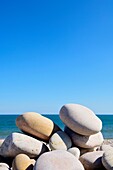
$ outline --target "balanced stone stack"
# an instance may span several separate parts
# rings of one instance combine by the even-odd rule
[[[108,153],[109,148],[106,150],[106,146],[102,146],[103,141],[103,137],[101,131],[102,127],[102,123],[100,119],[89,109],[81,105],[75,104],[65,104],[60,110],[59,116],[65,125],[64,131],[57,125],[51,120],[45,117],[38,113],[32,112],[28,112],[21,115],[17,117],[16,122],[17,127],[22,131],[22,133],[14,132],[10,134],[5,139],[1,141],[0,148],[0,170],[10,169],[15,170],[28,170],[26,169],[33,170],[94,170],[99,169],[104,170],[106,169],[111,170],[112,168],[113,161],[110,161],[108,154],[110,155],[113,153],[112,149]],[[99,149],[99,151],[96,150]]]
[[[79,148],[82,155],[84,153],[80,158],[80,160],[84,166],[86,170],[98,169],[103,168],[101,161],[97,161],[99,162],[95,165],[95,161],[100,159],[101,160],[103,153],[102,151],[95,152],[91,152],[92,151],[101,146],[103,142],[103,136],[101,132],[102,127],[102,123],[100,119],[89,109],[81,105],[77,104],[65,104],[60,110],[60,117],[63,122],[65,125],[65,133],[67,133],[71,139],[74,146]],[[87,151],[91,151],[87,155],[87,153],[85,154],[85,152],[89,152]],[[87,158],[88,156],[88,160]]]

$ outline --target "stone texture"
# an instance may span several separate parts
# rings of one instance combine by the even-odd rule
[[[0,163],[0,170],[9,170],[9,166],[5,163]]]
[[[67,150],[67,151],[74,155],[78,160],[80,156],[80,151],[77,147],[73,147]]]
[[[79,148],[80,150],[80,155],[82,155],[88,152],[99,151],[100,151],[100,147],[95,147],[93,148]]]
[[[105,152],[112,149],[113,147],[112,147],[109,145],[103,144],[100,148],[100,150]]]
[[[108,145],[104,145],[103,144],[102,149],[104,152],[102,159],[103,166],[108,170],[113,170],[113,147]]]
[[[33,138],[29,136],[19,133],[13,133],[11,134],[6,138],[1,147],[0,154],[1,155],[5,157],[14,157],[19,154],[21,153],[26,154],[31,158],[37,157],[40,154],[44,152],[48,151],[48,149],[46,145],[45,145],[41,142],[40,141]]]
[[[17,127],[21,129],[24,132],[37,138],[39,138],[43,140],[49,140],[50,136],[57,131],[61,129],[57,126],[57,125],[53,123],[53,121],[35,112],[29,112],[25,113],[21,115],[16,119],[16,123]]]
[[[35,165],[35,161],[30,159],[27,155],[23,154],[18,154],[13,161],[12,168],[12,170],[26,170],[27,169],[32,170],[33,168],[34,163]]]
[[[104,139],[103,145],[104,144],[105,145],[109,145],[113,147],[113,139]]]
[[[95,152],[90,152],[83,154],[80,158],[80,160],[83,165],[85,169],[86,170],[101,170],[105,169],[102,164],[101,160],[103,155],[103,151],[93,151]]]
[[[84,168],[80,161],[74,156],[70,153],[66,151],[62,150],[56,150],[46,153],[42,154],[38,159],[35,165],[33,170],[84,170]]]
[[[59,132],[54,133],[51,137],[49,141],[49,145],[52,151],[53,150],[65,150],[69,149],[72,145],[71,139],[70,138],[66,133],[62,131],[57,131]]]
[[[99,132],[95,134],[88,136],[81,135],[73,131],[67,127],[65,127],[65,131],[70,137],[74,145],[77,146],[84,148],[92,148],[102,145],[104,138],[103,140],[103,136],[101,132]]]
[[[67,104],[63,106],[60,110],[60,117],[62,121],[63,121],[65,125],[75,132],[83,135],[88,135],[88,136],[99,132],[100,130],[101,132],[102,127],[102,123],[100,119],[89,109],[88,108],[78,104]]]

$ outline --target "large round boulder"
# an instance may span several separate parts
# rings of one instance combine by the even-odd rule
[[[67,104],[63,106],[60,110],[60,117],[62,121],[63,121],[65,125],[75,132],[83,135],[88,135],[88,136],[99,132],[100,130],[101,132],[102,127],[102,123],[100,119],[95,115],[93,111],[86,107],[78,104]]]
[[[46,153],[42,154],[38,159],[35,165],[33,170],[84,170],[84,168],[80,161],[74,156],[70,153],[66,151],[62,150],[56,150]]]
[[[89,136],[81,135],[73,131],[67,127],[65,127],[65,131],[70,137],[74,145],[77,146],[84,148],[92,148],[102,145],[104,138],[103,140],[103,136],[101,132],[99,132],[95,134]]]
[[[71,139],[70,138],[66,133],[62,131],[57,131],[59,132],[54,133],[51,137],[49,141],[49,145],[52,151],[53,150],[65,150],[69,149],[72,145]]]
[[[24,132],[28,134],[37,138],[39,138],[46,141],[47,140],[49,140],[50,136],[57,131],[61,129],[54,123],[53,122],[53,121],[48,118],[45,118],[47,117],[41,115],[41,114],[34,112],[27,112],[17,117],[16,122],[17,127]]]
[[[48,151],[48,150],[47,146],[38,140],[33,138],[33,137],[28,136],[20,133],[13,133],[9,135],[4,141],[1,147],[0,151],[0,155],[4,157],[15,157],[17,155],[22,153],[27,155],[31,158],[34,158],[43,153],[47,151]]]

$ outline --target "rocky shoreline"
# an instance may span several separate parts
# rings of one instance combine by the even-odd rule
[[[112,146],[113,148],[113,139],[104,139],[103,144]]]
[[[33,112],[28,112],[21,115],[17,117],[16,122],[17,127],[21,130],[21,133],[14,132],[10,134],[4,139],[0,139],[0,170],[52,170],[95,170],[99,169],[104,170],[111,170],[113,166],[113,139],[104,139],[101,132],[102,128],[102,123],[100,119],[95,115],[93,111],[86,107],[81,105],[75,104],[67,104],[61,107],[59,112],[59,116],[62,121],[65,125],[64,130],[61,130],[60,127],[51,120],[45,117],[40,114]]]

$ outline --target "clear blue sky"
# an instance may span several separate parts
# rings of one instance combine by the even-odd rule
[[[78,103],[86,106],[90,108],[95,112],[107,113],[112,112],[113,114],[113,0],[36,0],[10,0],[12,1],[6,0],[0,2],[0,113],[13,113],[31,111],[36,111],[40,113],[46,113],[50,112],[54,113],[58,113],[61,106],[67,103]]]

